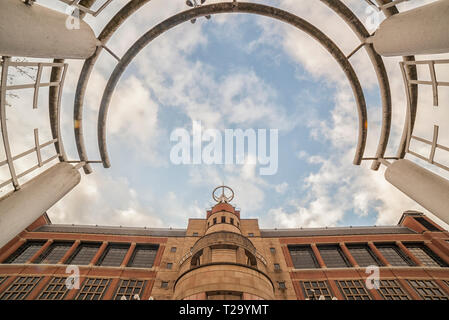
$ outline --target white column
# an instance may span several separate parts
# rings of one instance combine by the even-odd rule
[[[58,163],[21,186],[20,190],[11,192],[0,199],[0,248],[21,232],[57,202],[80,182],[81,176],[77,169],[73,166],[67,163]]]
[[[39,5],[35,3],[30,6],[25,4],[19,0],[0,0],[0,55],[25,57],[46,58],[86,59],[94,53],[98,42],[93,31],[87,23],[81,20],[74,22],[71,17],[65,14]],[[75,29],[68,29],[67,24],[70,28],[75,27]]]
[[[373,37],[374,48],[378,54],[385,56],[401,56],[425,54],[436,54],[449,52],[449,0],[440,0],[433,3],[394,15],[383,21]]]
[[[405,159],[393,162],[385,171],[385,179],[408,196],[442,220],[449,224],[449,181],[414,163]]]

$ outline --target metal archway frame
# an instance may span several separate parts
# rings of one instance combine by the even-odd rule
[[[359,119],[358,140],[355,157],[353,163],[357,165],[361,163],[366,145],[367,133],[367,117],[366,104],[363,91],[357,76],[348,59],[335,43],[316,27],[299,17],[283,10],[268,6],[254,3],[230,2],[202,6],[179,13],[165,20],[147,32],[134,43],[120,60],[110,77],[104,91],[100,107],[98,122],[98,142],[102,161],[105,168],[110,168],[110,159],[107,151],[106,138],[106,125],[107,115],[111,99],[116,86],[121,76],[127,67],[142,49],[146,47],[149,43],[160,35],[172,28],[184,22],[190,21],[192,19],[212,14],[229,13],[247,13],[260,15],[270,17],[287,23],[298,28],[309,35],[320,43],[334,58],[338,63],[348,78],[356,100],[358,115]]]

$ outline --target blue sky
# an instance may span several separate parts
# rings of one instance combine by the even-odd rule
[[[83,176],[81,184],[48,212],[54,223],[69,223],[163,227],[185,227],[189,217],[203,218],[207,208],[213,205],[210,192],[223,181],[237,192],[234,204],[241,209],[243,218],[258,218],[263,228],[396,224],[403,211],[413,209],[425,211],[386,182],[383,177],[383,168],[378,172],[370,171],[370,163],[359,166],[352,165],[357,136],[357,117],[354,99],[344,75],[328,53],[312,40],[295,28],[267,18],[240,14],[229,14],[198,20],[196,24],[185,23],[162,35],[141,52],[124,74],[114,95],[108,120],[108,145],[112,166],[109,170],[95,164],[93,174]],[[205,128],[223,129],[279,129],[279,169],[274,176],[261,176],[256,165],[173,165],[170,161],[170,132],[180,127],[190,130],[193,120],[200,121]],[[151,1],[121,28],[107,45],[120,57],[135,40],[152,26],[174,13],[187,9],[183,1],[166,3]],[[350,52],[359,42],[338,17],[317,1],[308,1],[299,6],[293,0],[263,2],[289,10],[314,23],[329,35],[346,52]],[[99,158],[96,142],[96,122],[101,95],[108,77],[116,63],[108,54],[103,53],[92,76],[85,104],[85,133],[90,159]],[[380,102],[375,75],[365,52],[361,51],[351,59],[362,83],[367,101],[369,120],[369,137],[366,156],[374,155],[380,128]],[[71,61],[63,101],[63,136],[69,155],[76,157],[71,123],[74,89],[82,62]],[[394,153],[402,128],[404,105],[403,88],[396,59],[386,59],[393,89],[394,117],[390,153]],[[124,1],[117,1],[96,19],[86,18],[97,34],[110,16],[123,5]],[[370,14],[363,1],[344,1],[364,19]],[[65,7],[50,5],[63,11]]]

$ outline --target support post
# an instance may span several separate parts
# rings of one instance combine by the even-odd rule
[[[81,175],[72,165],[65,163],[58,163],[21,186],[20,190],[11,192],[0,199],[0,247],[2,247],[9,241],[21,232],[56,203],[79,183],[81,179]]]
[[[383,56],[403,56],[427,54],[436,54],[449,52],[449,39],[448,35],[449,25],[449,0],[440,0],[429,4],[394,15],[383,21],[373,37],[373,41],[376,52]]]
[[[0,0],[0,55],[5,56],[13,56],[43,58],[84,59],[88,58],[95,52],[98,42],[93,31],[88,24],[81,19],[39,5],[35,3],[32,5],[26,5],[22,1],[14,0]]]
[[[385,174],[386,180],[415,201],[445,222],[449,224],[449,181],[430,171],[406,159],[402,159],[394,162],[386,169]]]

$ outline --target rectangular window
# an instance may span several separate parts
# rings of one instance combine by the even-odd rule
[[[199,236],[198,235],[198,232],[194,232],[193,235],[195,237]]]
[[[347,247],[353,257],[357,263],[360,267],[366,267],[372,265],[378,266],[382,266],[383,265],[374,254],[371,250],[368,245],[360,244],[362,245],[347,245]]]
[[[74,300],[100,300],[105,292],[110,282],[110,279],[92,278],[87,278],[84,282],[78,294]]]
[[[217,223],[217,219],[215,218],[213,218],[213,224],[215,225]]]
[[[274,270],[279,271],[280,269],[280,265],[276,263],[274,265]]]
[[[365,287],[363,283],[363,280],[340,280],[342,281],[337,281],[338,284],[341,292],[346,300],[371,300],[371,298]]]
[[[128,264],[129,267],[146,268],[152,268],[158,250],[158,246],[150,245],[137,245],[130,260]]]
[[[289,246],[289,249],[293,264],[295,269],[300,269],[319,268],[319,264],[318,263],[311,247],[309,246]]]
[[[91,262],[95,255],[98,251],[101,245],[101,243],[81,243],[76,249],[72,256],[67,260],[66,264],[75,265],[87,265]]]
[[[167,269],[172,269],[173,264],[171,263],[167,263],[166,267],[167,265]]]
[[[380,244],[375,246],[377,247],[377,248],[389,263],[393,266],[412,266],[416,265],[409,258],[394,244]]]
[[[69,289],[67,288],[66,283],[66,277],[53,277],[43,291],[42,291],[38,297],[38,300],[63,300]]]
[[[123,295],[127,300],[134,300],[136,295],[141,299],[142,297],[143,290],[145,286],[147,281],[130,279],[128,280],[121,280],[121,281],[116,291],[113,299],[115,300],[119,300],[123,299]]]
[[[42,277],[17,277],[14,281],[0,296],[0,300],[24,300],[35,287],[38,283]]]
[[[331,268],[345,268],[350,267],[350,265],[343,253],[341,249],[338,245],[328,245],[324,246],[318,246],[319,251],[321,256],[323,259],[326,266],[326,267]]]
[[[110,266],[119,267],[123,261],[124,258],[130,246],[129,244],[124,245],[122,244],[110,244],[106,249],[97,263],[97,265],[102,266]]]
[[[274,247],[271,247],[270,250],[271,253],[274,254],[275,254],[276,251]]]
[[[426,246],[423,244],[406,244],[407,249],[426,266],[433,267],[447,267],[447,264],[443,261]]]
[[[449,300],[449,296],[447,296],[435,282],[431,280],[408,280],[409,283],[421,297],[425,300]]]
[[[168,281],[162,281],[161,284],[161,288],[168,288]]]
[[[303,291],[304,295],[305,298],[311,300],[317,300],[322,299],[321,296],[323,296],[325,301],[326,300],[331,300],[332,298],[332,293],[327,282],[328,281],[300,281],[300,285]]]
[[[234,224],[234,219],[232,218],[230,218],[230,222],[233,226]]]
[[[175,247],[171,247],[171,252],[176,252],[177,250],[177,248]]]
[[[39,256],[33,263],[40,264],[55,264],[59,262],[71,247],[73,244],[73,242],[54,242],[40,255]]]
[[[254,233],[248,233],[249,238],[250,237],[254,237]]]
[[[25,243],[10,256],[4,263],[8,263],[21,264],[25,263],[34,256],[34,255],[45,243],[45,241],[28,241]]]
[[[422,217],[415,217],[416,222],[417,221],[423,226],[430,231],[434,232],[435,231],[441,231],[441,230],[431,223],[426,219]]]
[[[284,281],[280,281],[282,282],[278,282],[279,288],[279,289],[283,290],[286,289],[286,285]]]
[[[407,294],[396,280],[380,280],[379,287],[378,291],[381,293],[382,297],[386,300],[410,300],[409,296]]]
[[[227,217],[223,216],[222,215],[221,220],[222,223],[226,223],[226,218]]]

